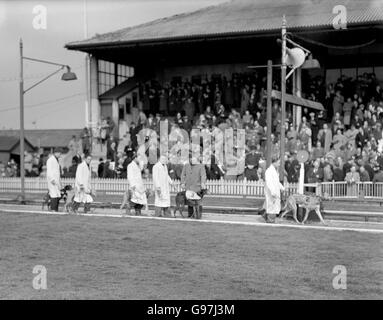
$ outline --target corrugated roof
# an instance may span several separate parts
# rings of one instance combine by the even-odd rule
[[[19,140],[17,137],[5,136],[0,136],[0,151],[9,151],[17,144]]]
[[[49,129],[47,130],[25,130],[25,136],[35,147],[39,146],[44,148],[57,147],[67,147],[73,135],[79,137],[83,129]],[[17,130],[0,130],[0,135],[4,136],[8,136],[10,138],[16,137],[16,141],[18,141],[19,131]]]
[[[287,28],[298,28],[331,27],[335,16],[332,9],[338,5],[344,5],[347,10],[347,24],[365,24],[383,21],[383,0],[377,0],[267,0],[235,0],[220,5],[208,7],[194,12],[176,15],[135,26],[96,36],[86,40],[68,43],[66,47],[70,49],[78,49],[106,45],[116,45],[120,44],[181,38],[215,36],[229,34],[263,32],[281,30],[282,16],[286,16]]]
[[[9,152],[18,144],[20,140],[19,137],[15,136],[1,135],[0,138],[0,151],[5,152]],[[26,139],[24,139],[27,144],[30,144],[30,142]]]

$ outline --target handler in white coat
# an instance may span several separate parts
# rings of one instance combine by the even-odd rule
[[[127,168],[127,172],[128,188],[131,194],[131,198],[130,201],[135,210],[135,215],[141,215],[141,210],[143,206],[148,204],[147,203],[146,190],[143,182],[139,160],[136,153],[133,153],[132,157],[133,159]]]
[[[49,193],[51,199],[50,206],[51,211],[58,211],[59,203],[61,196],[61,192],[60,167],[58,160],[61,155],[61,149],[56,148],[53,154],[48,158],[46,166],[47,166],[47,181]]]
[[[90,211],[90,205],[93,201],[91,194],[92,191],[91,186],[91,172],[90,163],[92,159],[91,155],[88,155],[78,166],[76,171],[75,186],[74,208],[73,208],[76,213],[81,203],[84,203],[84,213]]]
[[[279,179],[278,169],[280,165],[280,160],[277,158],[272,159],[272,163],[266,171],[265,174],[265,188],[264,186],[265,194],[265,200],[264,209],[266,210],[265,217],[266,222],[270,222],[271,223],[275,222],[275,216],[279,214],[281,209],[281,191],[286,190],[280,182]]]
[[[153,182],[155,193],[155,216],[171,216],[169,211],[171,202],[170,197],[170,185],[173,183],[168,173],[167,162],[167,155],[161,155],[159,160],[153,167]]]

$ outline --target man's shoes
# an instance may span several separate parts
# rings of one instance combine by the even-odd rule
[[[268,222],[268,220],[267,215],[265,210],[261,215],[263,219],[267,222]]]

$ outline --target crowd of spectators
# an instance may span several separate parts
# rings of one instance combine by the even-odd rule
[[[14,159],[9,159],[11,160],[6,163],[2,163],[4,162],[0,161],[0,177],[4,178],[9,177],[15,177],[19,176],[19,168],[17,164]]]
[[[25,151],[24,155],[24,159],[25,177],[38,177],[42,175],[44,170],[44,164],[46,160],[41,150],[36,150],[32,152]],[[6,163],[0,162],[0,177],[20,177],[20,168],[18,164],[13,157]]]
[[[236,144],[238,129],[244,129],[245,150],[240,149],[231,156],[222,159],[212,153],[210,164],[206,165],[208,179],[237,179],[260,180],[264,179],[266,160],[266,77],[254,72],[249,74],[234,74],[230,80],[216,75],[209,78],[180,79],[162,85],[155,80],[140,84],[140,92],[141,100],[137,111],[132,111],[133,121],[125,135],[119,139],[116,138],[115,125],[110,118],[103,120],[97,138],[106,145],[106,157],[99,159],[99,166],[94,175],[103,178],[125,178],[127,166],[130,160],[128,156],[130,150],[136,150],[144,142],[151,144],[154,131],[160,140],[160,121],[168,121],[169,148],[177,147],[179,153],[189,140],[185,138],[184,131],[191,137],[193,129],[200,129],[203,133],[211,135],[213,142],[223,138],[218,133],[231,128],[234,133],[234,147]],[[341,77],[334,83],[326,84],[322,76],[306,80],[304,90],[307,98],[320,102],[325,106],[325,111],[318,111],[302,108],[302,117],[298,126],[294,126],[292,106],[287,106],[286,129],[285,180],[290,183],[298,183],[300,166],[296,154],[301,150],[306,150],[311,157],[305,164],[305,182],[346,181],[351,184],[358,181],[370,181],[383,182],[383,142],[382,135],[383,113],[383,92],[374,74],[366,73],[355,78]],[[279,101],[273,99],[272,114],[272,155],[280,152],[281,115]],[[78,163],[81,161],[81,153],[78,149],[72,159],[72,165],[62,173],[67,177],[74,177]],[[179,180],[183,163],[174,163],[171,158],[168,167],[171,178]],[[32,157],[30,176],[41,174],[43,166],[41,158]],[[83,152],[90,149],[90,132],[85,128],[81,136]],[[152,165],[146,158],[143,167],[144,178],[150,178]],[[145,155],[150,157],[147,149]],[[12,169],[5,169],[11,173]]]
[[[245,156],[239,156],[220,161],[213,156],[211,164],[206,167],[209,179],[241,179],[256,180],[263,179],[266,160],[266,78],[253,73],[251,74],[234,74],[231,80],[219,77],[191,82],[189,80],[167,83],[162,87],[157,81],[151,81],[141,85],[142,97],[142,104],[136,119],[123,139],[123,145],[120,149],[119,142],[111,138],[109,145],[107,158],[101,166],[107,170],[99,170],[99,174],[108,177],[123,177],[127,161],[124,152],[128,148],[136,149],[139,144],[137,134],[148,129],[156,131],[159,137],[159,121],[166,119],[169,124],[169,138],[183,136],[178,131],[183,128],[190,136],[192,128],[197,128],[215,137],[216,128],[223,130],[233,128],[235,137],[236,129],[245,129]],[[321,76],[306,81],[306,97],[322,103],[326,111],[313,111],[303,107],[300,125],[294,127],[292,107],[288,106],[287,112],[286,131],[285,178],[287,182],[293,183],[298,182],[300,166],[296,158],[298,151],[303,150],[309,151],[310,159],[305,165],[305,182],[344,181],[351,183],[358,181],[376,181],[383,182],[383,148],[382,131],[383,109],[383,92],[374,74],[365,73],[354,79],[342,76],[334,83],[326,84]],[[280,125],[281,117],[279,101],[273,101],[272,116],[272,154],[278,154],[280,150]],[[180,169],[178,164],[168,166],[172,177],[179,178]],[[144,170],[146,177],[151,175],[150,164]]]

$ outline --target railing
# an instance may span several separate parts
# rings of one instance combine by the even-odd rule
[[[343,198],[348,199],[372,199],[383,200],[383,183],[379,182],[374,183],[372,182],[359,182],[352,184],[345,182],[325,182],[320,184],[320,194],[327,198],[327,197],[335,199]]]
[[[264,197],[264,183],[259,181],[235,180],[208,180],[206,186],[209,190],[209,194],[214,195],[247,196]],[[127,188],[127,179],[92,179],[92,188],[98,192],[103,192],[107,194],[122,194]],[[43,178],[25,178],[25,191],[29,193],[42,193],[47,191],[47,181]],[[19,178],[0,178],[0,192],[19,192],[21,188],[21,183]],[[297,192],[297,184],[290,184],[286,186],[287,194],[292,194]],[[171,187],[171,192],[174,193],[181,191],[180,181],[176,180]],[[74,185],[74,178],[62,178],[62,185]],[[153,189],[153,180],[143,180],[146,188]]]
[[[328,199],[372,199],[383,200],[383,183],[361,182],[350,184],[346,182],[325,182],[317,184],[305,184],[306,189],[308,187],[318,195],[321,195]],[[243,196],[264,197],[264,182],[260,181],[234,180],[208,180],[206,185],[211,195]],[[123,194],[127,186],[127,179],[92,179],[92,188],[98,192],[103,192],[107,194]],[[25,178],[25,189],[27,193],[43,193],[47,191],[47,183],[45,178]],[[8,192],[13,193],[19,192],[21,188],[20,178],[0,178],[0,193],[4,193]],[[286,184],[287,195],[297,193],[298,188],[297,184]],[[181,190],[180,181],[176,180],[171,188],[171,192],[175,193]],[[64,178],[61,185],[74,185],[74,178]],[[152,180],[143,180],[147,189],[153,189],[153,184]]]

